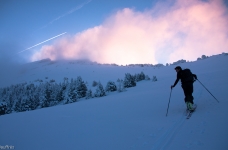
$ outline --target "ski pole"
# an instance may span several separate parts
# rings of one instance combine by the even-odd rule
[[[220,102],[211,94],[211,93],[201,82],[197,79],[202,86],[215,98],[218,103]]]
[[[170,95],[169,99],[167,111],[166,116],[168,115],[168,112],[170,101],[172,91],[172,87],[171,89]]]

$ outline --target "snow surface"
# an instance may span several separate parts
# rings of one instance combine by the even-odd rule
[[[189,120],[186,119],[185,112],[184,96],[180,83],[172,90],[171,99],[168,116],[166,117],[169,96],[171,91],[170,87],[174,82],[176,78],[175,66],[170,66],[158,68],[148,67],[135,67],[113,66],[84,63],[73,63],[68,61],[56,62],[52,62],[48,60],[40,62],[36,62],[24,65],[12,75],[16,77],[11,80],[1,80],[0,87],[27,81],[34,81],[38,79],[47,80],[54,79],[57,83],[62,82],[64,77],[75,78],[80,75],[84,81],[91,85],[93,81],[100,81],[104,87],[109,80],[116,82],[118,78],[123,79],[125,73],[129,73],[133,74],[143,72],[151,78],[156,75],[158,82],[146,81],[137,82],[137,86],[120,93],[116,92],[110,93],[105,97],[89,99],[66,105],[62,105],[31,111],[16,113],[0,116],[0,146],[10,145],[19,150],[49,150],[53,149],[96,150],[158,150],[162,149],[173,150],[228,150],[228,121],[227,117],[228,113],[228,55],[218,55],[202,60],[180,64],[184,68],[189,68],[207,88],[220,102],[219,104],[202,86],[198,81],[194,82],[194,102],[198,105],[197,109]]]

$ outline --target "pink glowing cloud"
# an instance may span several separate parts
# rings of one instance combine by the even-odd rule
[[[211,55],[228,51],[228,13],[227,8],[223,5],[222,0],[210,0],[206,2],[198,0],[177,0],[173,5],[168,2],[159,3],[154,7],[149,10],[142,12],[135,11],[134,9],[126,8],[117,12],[105,20],[101,25],[86,30],[80,33],[63,38],[52,45],[43,46],[40,51],[34,54],[31,59],[33,60],[37,60],[49,57],[53,60],[58,59],[88,59],[102,63],[115,63],[119,64],[140,63],[159,63],[172,62],[180,59],[193,60],[202,55]]]

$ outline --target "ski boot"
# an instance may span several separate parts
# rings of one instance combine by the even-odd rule
[[[186,102],[187,108],[189,111],[194,111],[195,109],[194,105],[190,102]]]

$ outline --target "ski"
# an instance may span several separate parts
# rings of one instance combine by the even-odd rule
[[[187,115],[186,119],[191,119],[189,118],[193,115],[191,114],[195,111],[189,111],[188,115]]]
[[[197,107],[197,106],[196,104],[194,110],[190,111],[188,110],[185,112],[189,111],[188,112],[186,119],[190,119],[192,115],[192,114],[195,110]]]
[[[189,114],[189,110],[187,109],[186,108],[185,116],[187,116]]]

